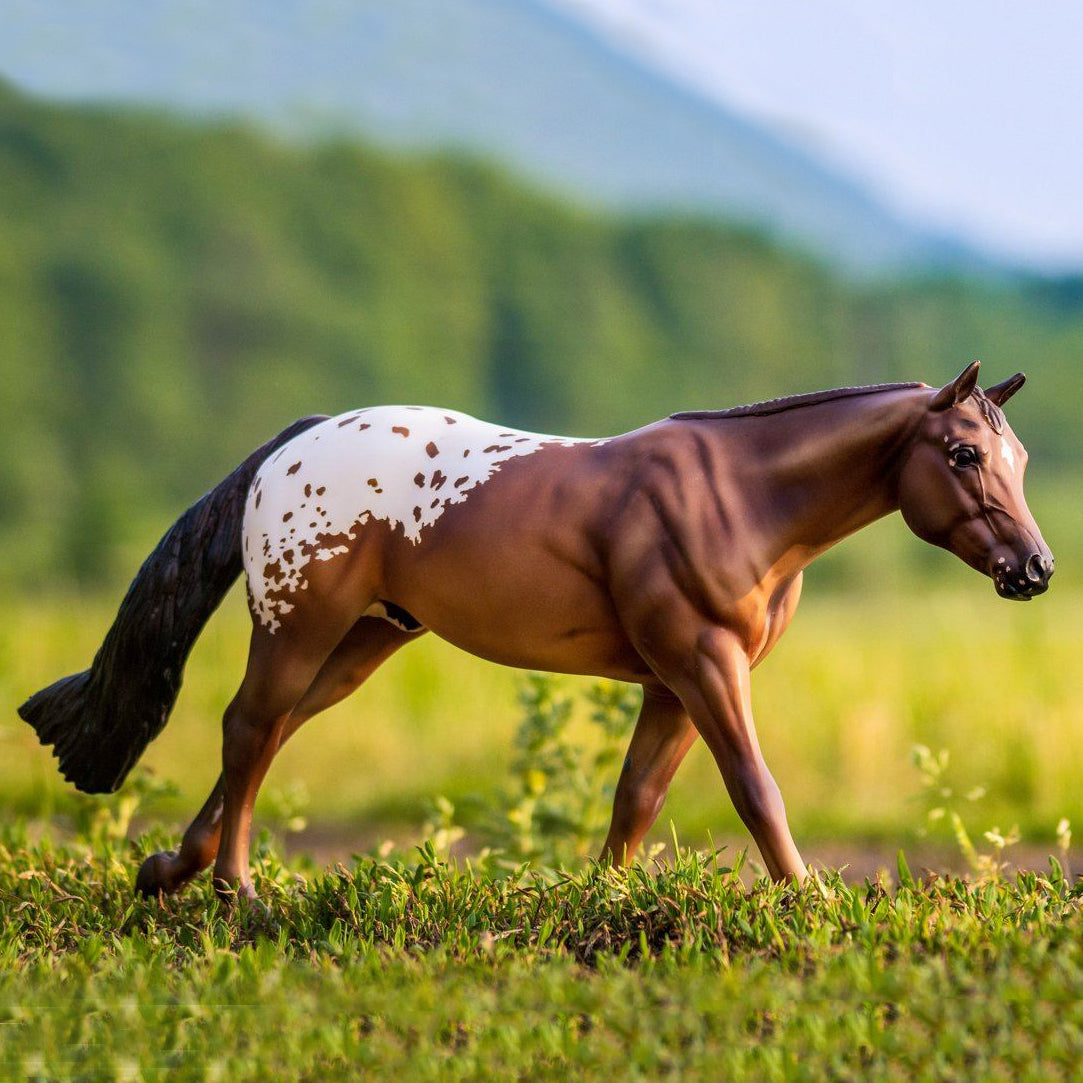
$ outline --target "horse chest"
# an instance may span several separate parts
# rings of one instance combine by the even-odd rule
[[[763,613],[758,632],[755,650],[750,652],[751,663],[755,665],[764,660],[787,629],[800,598],[803,579],[802,573],[798,573],[795,577],[787,579],[773,591],[763,609]]]

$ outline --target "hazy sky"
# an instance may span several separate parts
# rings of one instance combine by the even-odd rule
[[[726,105],[760,119],[869,186],[873,193],[910,219],[974,240],[1009,257],[1050,267],[1083,267],[1083,3],[1053,0],[1028,5],[997,0],[757,0],[540,0],[601,27],[604,37]],[[358,4],[360,0],[264,0],[264,5],[212,0],[0,0],[0,69],[42,93],[115,95],[125,84],[190,87],[200,70],[175,70],[185,54],[124,47],[152,24],[208,26],[202,62],[228,72],[240,45],[229,29],[252,7],[260,14],[244,21],[246,63],[266,45],[259,73],[289,83],[272,46],[309,31],[297,21]],[[329,68],[350,58],[328,56]]]
[[[909,0],[905,3],[860,0],[552,0],[618,30],[634,49],[651,55],[673,73],[720,100],[760,116],[868,181],[895,206],[923,220],[967,233],[1023,258],[1083,267],[1083,3],[1054,0],[1033,4],[990,0]]]

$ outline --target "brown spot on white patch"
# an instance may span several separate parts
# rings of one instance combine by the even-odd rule
[[[288,522],[293,516],[293,512],[291,511],[285,513],[282,517],[282,522]]]
[[[458,423],[456,419],[447,415],[445,415],[445,422],[450,425]]]
[[[454,485],[455,488],[458,488],[462,486],[467,483],[470,479],[469,475],[465,475],[455,480]]]
[[[511,450],[511,445],[501,445],[496,444],[488,446],[484,450],[484,454],[496,453],[500,453]]]
[[[312,493],[312,488],[311,484],[306,484],[304,490],[304,494],[306,498],[311,497]]]
[[[413,510],[413,516],[416,522],[420,522],[422,514],[422,510],[419,506],[415,506]]]
[[[426,444],[425,450],[430,458],[434,458],[439,454],[439,450],[436,444],[432,440]]]
[[[368,423],[361,423],[358,427],[358,431],[362,431],[370,428],[372,426]]]
[[[292,564],[294,555],[294,549],[288,549],[283,552],[282,559],[288,564]]]
[[[338,426],[337,427],[341,428],[346,426],[352,423],[352,422],[357,421],[360,415],[356,414],[346,418],[338,422]]]
[[[316,495],[323,495],[326,490],[324,486],[320,486],[320,487],[316,489]]]
[[[254,507],[258,509],[260,505],[262,497],[262,492],[257,492],[255,499]]]
[[[374,488],[378,486],[379,483],[377,478],[368,478],[367,483],[369,486]]]
[[[410,431],[406,426],[393,426],[391,431],[404,437],[405,438],[409,437]]]
[[[430,485],[434,490],[438,490],[446,483],[447,478],[439,468],[433,473]]]
[[[432,501],[430,505],[430,509],[435,509],[440,505],[441,501],[438,497]]]
[[[419,487],[423,487],[425,483],[425,476],[422,472],[418,472],[414,477],[414,481],[415,485]]]
[[[301,466],[303,462],[298,461],[287,469],[286,473],[291,476],[297,473]]]

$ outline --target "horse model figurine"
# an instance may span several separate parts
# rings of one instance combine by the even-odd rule
[[[300,420],[256,452],[177,521],[140,569],[90,670],[60,680],[24,702],[19,713],[53,749],[65,777],[84,792],[113,792],[169,717],[193,641],[243,566],[253,621],[247,671],[224,716],[223,772],[176,852],[155,853],[142,864],[135,885],[142,893],[172,892],[212,863],[219,894],[255,899],[249,869],[250,825],[258,788],[281,745],[306,721],[351,693],[398,649],[428,630],[478,657],[511,666],[601,676],[643,685],[643,703],[618,785],[603,858],[622,865],[630,859],[660,810],[670,781],[698,734],[708,743],[737,810],[774,878],[801,881],[807,872],[790,834],[781,796],[760,752],[751,709],[750,671],[770,653],[796,610],[805,566],[844,537],[897,509],[913,532],[992,578],[999,596],[1023,601],[1046,591],[1055,564],[1023,496],[1027,454],[1000,409],[1026,380],[1022,373],[982,392],[976,361],[942,389],[914,383],[844,388],[724,410],[680,413],[619,437],[582,440],[526,433],[434,407],[379,406]]]

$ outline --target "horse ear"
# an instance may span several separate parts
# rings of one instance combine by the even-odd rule
[[[934,411],[942,411],[952,408],[967,399],[973,392],[977,384],[980,361],[975,360],[966,367],[955,380],[941,388],[934,397],[930,408]]]
[[[1026,375],[1020,371],[1006,380],[985,390],[985,394],[996,406],[1001,407],[1026,383]]]

